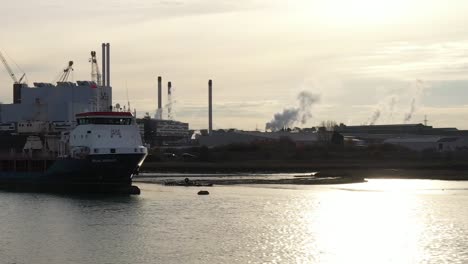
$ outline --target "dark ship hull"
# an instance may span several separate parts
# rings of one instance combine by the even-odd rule
[[[38,159],[16,159],[2,160],[0,168],[0,188],[16,191],[36,191],[63,192],[67,193],[72,192],[123,193],[136,194],[140,193],[137,187],[132,186],[132,176],[137,174],[146,154],[142,153],[134,153],[130,154],[117,154],[89,155],[82,159],[70,158],[58,158],[54,160]]]

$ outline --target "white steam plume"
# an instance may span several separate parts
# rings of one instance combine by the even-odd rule
[[[405,123],[411,120],[416,109],[415,104],[415,98],[413,98],[411,102],[410,108],[409,112],[405,114],[404,119],[404,121]]]
[[[319,101],[319,96],[306,91],[303,91],[298,94],[297,98],[299,105],[298,107],[287,108],[280,112],[275,114],[273,118],[270,122],[266,123],[266,130],[276,131],[280,130],[284,128],[289,128],[298,123],[305,124],[312,116],[311,109],[312,105]]]
[[[412,99],[411,98],[410,108],[407,113],[404,114],[403,122],[405,123],[409,122],[413,118],[416,111],[417,111],[418,107],[420,104],[424,90],[426,87],[425,83],[421,80],[416,80],[415,86]]]
[[[374,125],[378,120],[381,114],[380,110],[378,108],[373,114],[370,119],[369,124],[370,125]]]

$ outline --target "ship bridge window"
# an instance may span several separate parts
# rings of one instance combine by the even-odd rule
[[[130,118],[81,118],[77,120],[79,126],[80,125],[92,124],[109,125],[128,125],[132,124],[132,119]]]

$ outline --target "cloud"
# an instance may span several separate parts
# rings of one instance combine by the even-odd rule
[[[89,0],[66,2],[58,0],[33,1],[29,0],[5,1],[0,10],[0,23],[6,26],[1,30],[5,40],[1,46],[26,72],[30,81],[51,81],[69,60],[75,61],[75,79],[90,79],[89,50],[100,50],[100,42],[110,42],[112,53],[112,80],[115,102],[126,102],[124,83],[128,83],[130,100],[137,110],[154,112],[156,99],[155,77],[161,75],[176,87],[175,100],[179,102],[174,109],[176,116],[194,124],[205,125],[207,79],[214,78],[216,105],[216,125],[225,126],[251,127],[271,119],[271,114],[279,109],[292,103],[291,97],[305,87],[313,93],[321,94],[321,105],[314,109],[314,120],[327,120],[365,122],[387,96],[398,95],[392,112],[389,101],[387,108],[380,108],[379,123],[400,120],[411,108],[411,96],[407,96],[408,83],[420,78],[435,85],[421,99],[426,107],[463,105],[468,85],[468,45],[466,23],[468,19],[462,11],[467,4],[446,5],[427,0],[419,13],[418,9],[404,20],[393,21],[392,25],[375,25],[366,23],[356,27],[346,19],[339,20],[339,25],[332,25],[320,19],[321,1],[201,0],[150,1],[110,0]],[[11,81],[0,64],[0,96],[3,102],[11,101]],[[413,120],[419,120],[424,108],[419,107]],[[427,20],[438,30],[427,30]],[[439,122],[453,119],[449,116]],[[453,111],[447,114],[457,116]]]
[[[112,27],[118,24],[131,24],[140,23],[144,21],[197,15],[216,14],[256,9],[266,6],[261,1],[253,0],[221,0],[217,1],[197,0],[176,0],[172,1],[166,0],[155,1],[151,0],[141,0],[137,1],[125,0],[90,0],[70,1],[66,2],[58,0],[46,0],[42,1],[24,0],[2,3],[1,20],[10,24],[14,27],[32,23],[49,24],[54,24],[60,21],[67,21],[68,25],[78,22],[94,21],[102,22],[94,25],[94,30],[101,30],[102,27]],[[58,28],[66,25],[55,24]],[[37,18],[39,14],[41,18],[39,22]],[[65,12],[68,10],[73,12]]]
[[[459,105],[461,106],[447,107],[442,107],[424,106],[420,111],[426,115],[427,115],[428,125],[436,127],[455,127],[459,129],[468,129],[468,127],[465,121],[468,114],[468,105]],[[421,120],[425,117],[421,115],[420,118]]]
[[[468,69],[468,40],[460,40],[458,41],[448,41],[416,44],[416,43],[399,42],[388,44],[369,53],[359,55],[348,59],[349,64],[355,64],[356,68],[355,73],[364,77],[397,78],[413,78],[424,75],[424,79],[442,79],[463,77]]]

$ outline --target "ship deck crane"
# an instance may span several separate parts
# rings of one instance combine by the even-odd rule
[[[19,81],[13,71],[9,65],[6,59],[0,50],[0,59],[3,63],[8,73],[16,85],[17,84],[23,83],[22,82],[25,77],[26,75],[24,72]]]

